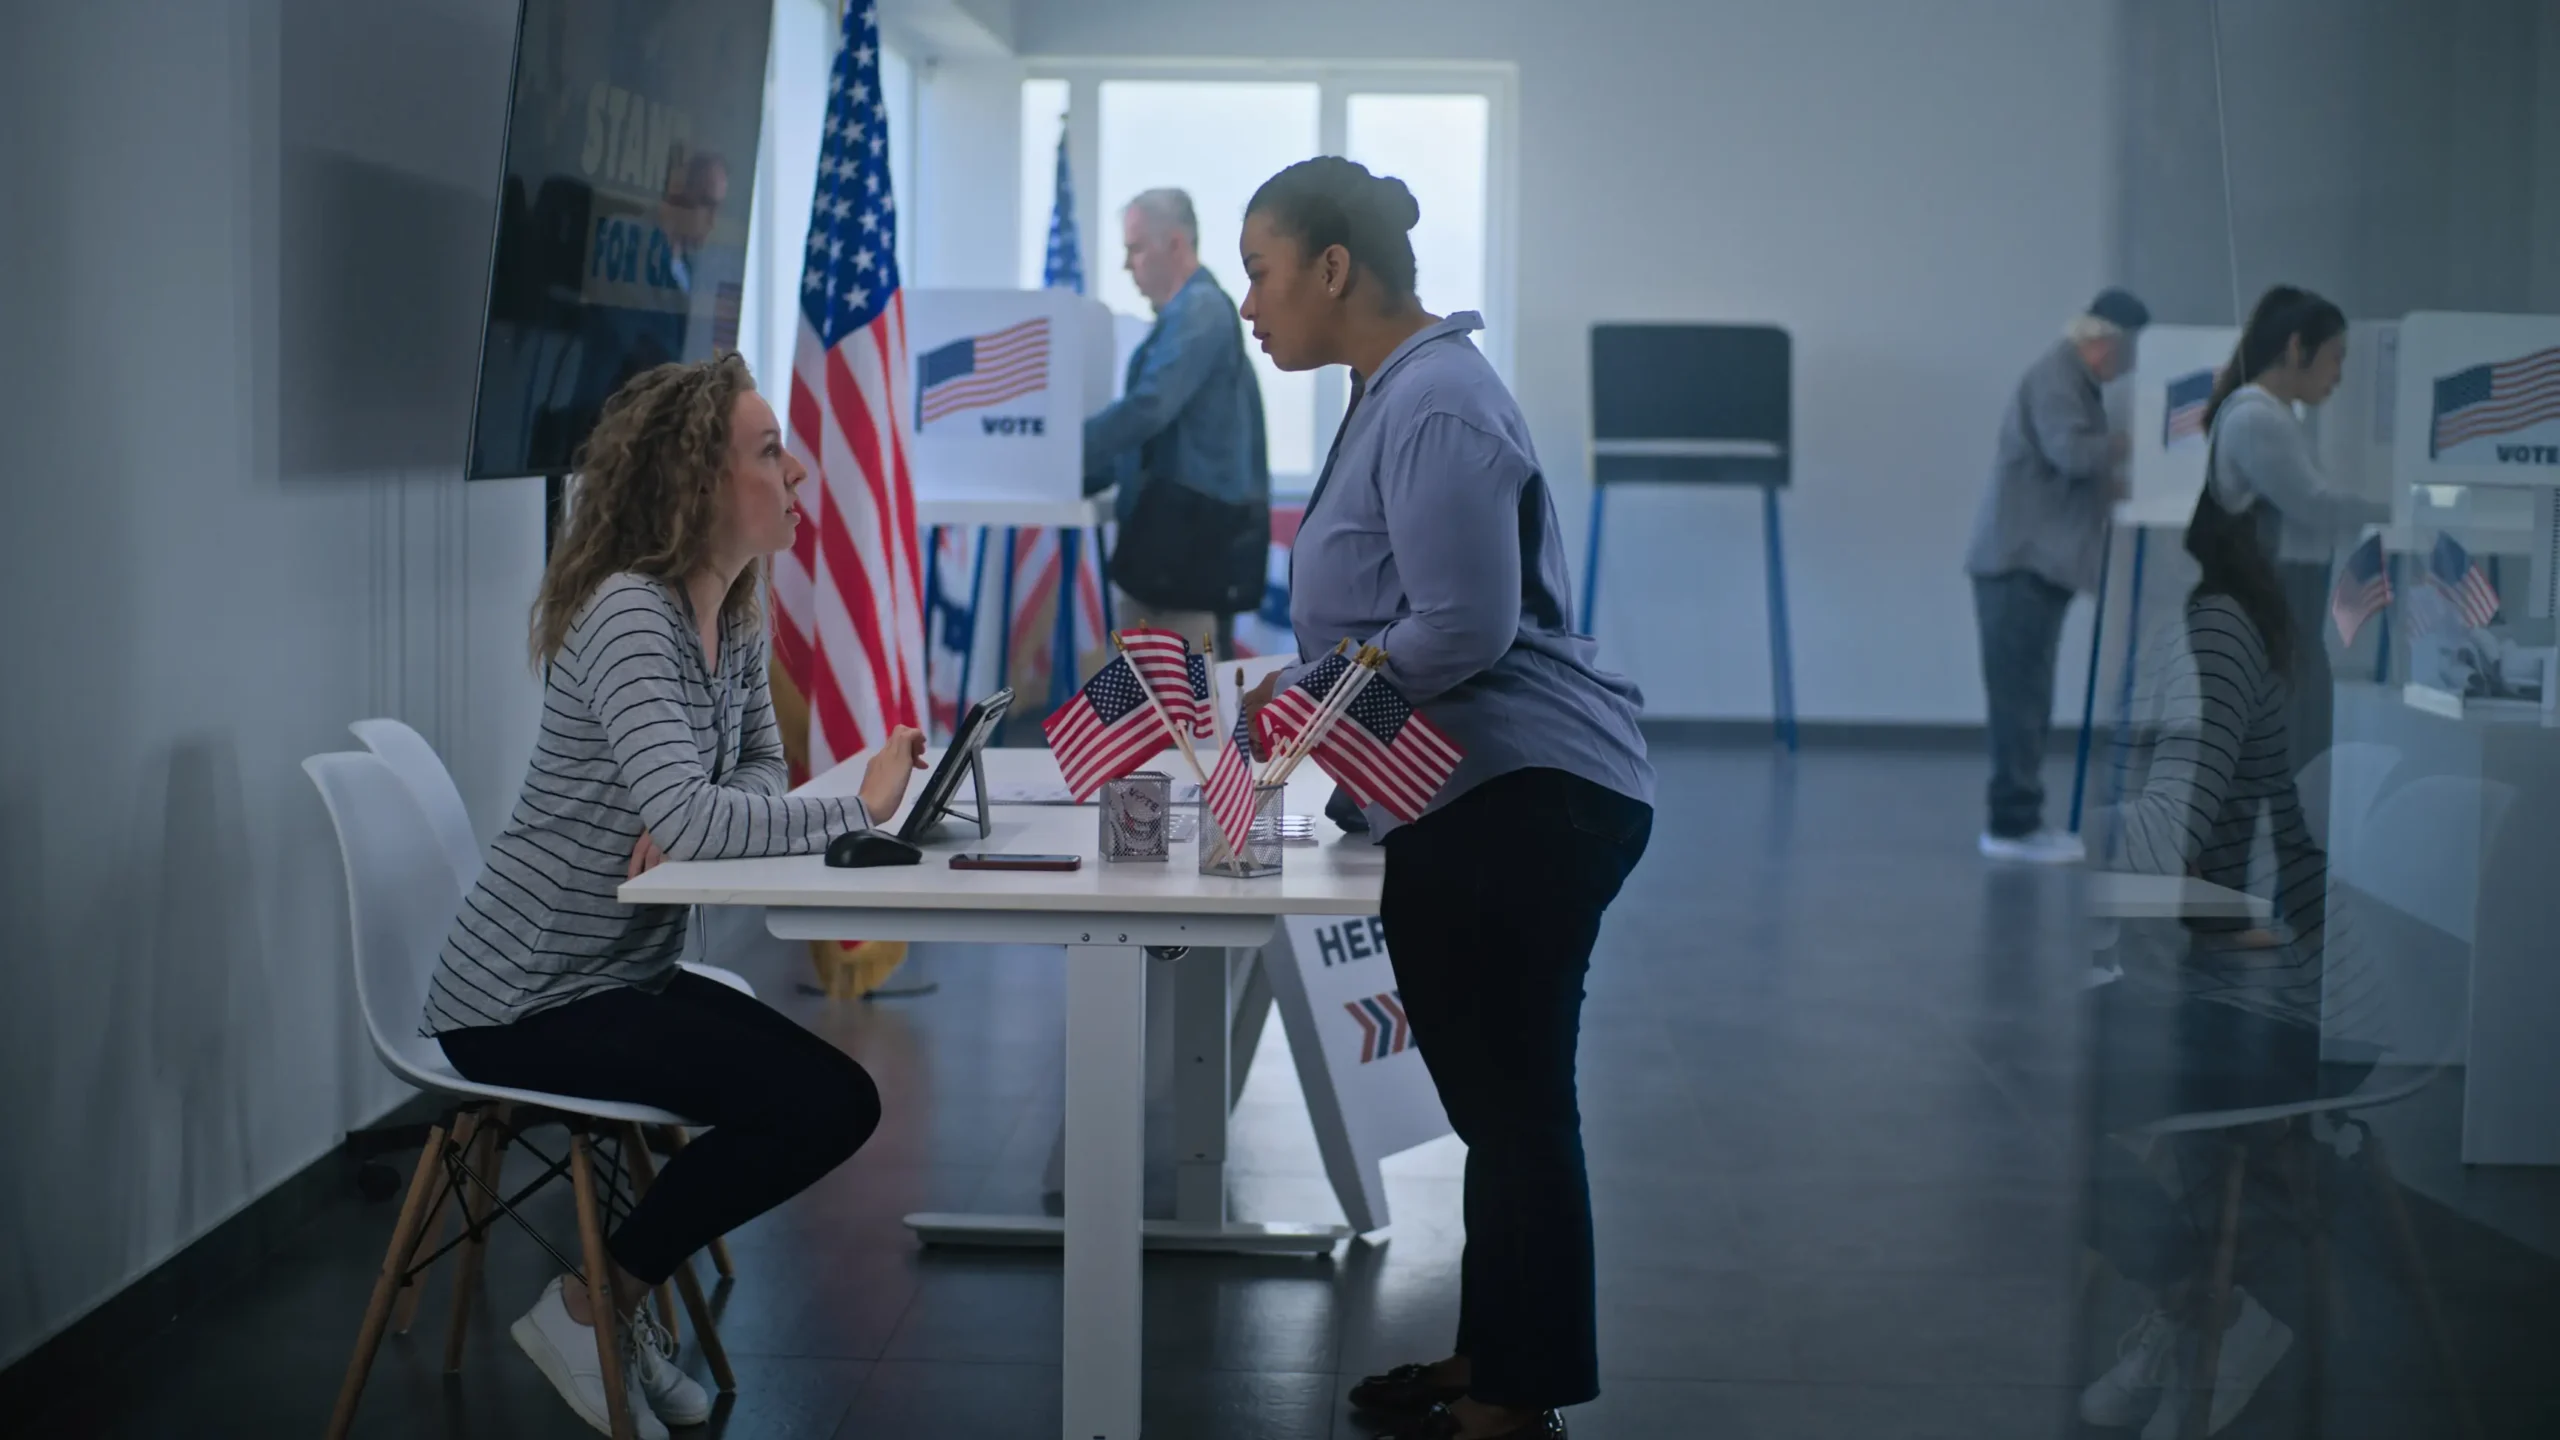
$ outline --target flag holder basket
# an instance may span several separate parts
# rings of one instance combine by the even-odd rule
[[[1246,879],[1268,878],[1284,873],[1283,821],[1285,810],[1286,785],[1260,782],[1254,786],[1253,817],[1239,855],[1231,854],[1205,796],[1198,804],[1199,819],[1198,832],[1199,870],[1201,874]]]

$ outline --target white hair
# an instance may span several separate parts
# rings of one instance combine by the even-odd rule
[[[2093,314],[2084,313],[2075,317],[2066,325],[2064,333],[2066,338],[2076,344],[2121,340],[2125,334],[2124,328],[2114,322]]]
[[[1150,234],[1162,235],[1178,231],[1197,249],[1198,229],[1193,202],[1185,190],[1171,187],[1161,187],[1144,191],[1130,201],[1123,212],[1141,215]]]

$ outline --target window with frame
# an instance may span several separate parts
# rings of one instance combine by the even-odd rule
[[[1335,152],[1407,182],[1422,213],[1413,234],[1420,301],[1432,312],[1478,311],[1488,326],[1476,339],[1503,374],[1509,375],[1508,143],[1512,77],[1508,67],[1140,65],[1036,62],[1022,88],[1021,277],[1026,287],[1041,284],[1060,138],[1066,140],[1087,290],[1117,313],[1147,319],[1151,310],[1125,270],[1121,212],[1140,191],[1170,185],[1190,192],[1199,221],[1201,262],[1235,300],[1244,292],[1238,248],[1243,209],[1259,184],[1288,163]],[[1288,496],[1308,490],[1348,399],[1348,378],[1339,368],[1307,374],[1282,374],[1257,352],[1275,491]]]

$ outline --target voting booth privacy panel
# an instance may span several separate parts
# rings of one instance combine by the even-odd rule
[[[1796,746],[1791,653],[1778,496],[1792,476],[1792,352],[1789,332],[1772,325],[1712,323],[1615,323],[1593,325],[1590,336],[1592,426],[1589,459],[1592,493],[1579,628],[1595,632],[1608,488],[1622,484],[1756,486],[1762,493],[1774,722],[1777,738],[1791,750]]]
[[[1063,290],[921,290],[908,291],[907,312],[911,374],[906,419],[917,499],[923,505],[942,498],[1073,502],[1082,496],[1082,421],[1109,402],[1113,387],[1113,319],[1101,302]]]
[[[934,732],[943,734],[972,700],[1005,685],[1030,685],[1029,712],[1042,710],[1041,670],[1050,705],[1102,648],[1107,608],[1096,535],[1084,533],[1092,508],[1082,497],[1082,421],[1114,397],[1120,325],[1098,301],[1063,290],[922,290],[907,291],[909,370],[903,416],[928,567],[928,675]],[[1070,577],[1068,607],[1055,608],[1061,574]]]

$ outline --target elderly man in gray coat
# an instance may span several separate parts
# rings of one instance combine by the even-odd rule
[[[2148,309],[2129,292],[2111,288],[2099,294],[2022,378],[2006,408],[1992,472],[1965,562],[1975,591],[1993,773],[1988,788],[1988,823],[1980,838],[1980,851],[1989,858],[2036,863],[2073,863],[2085,855],[2078,837],[2044,827],[2042,769],[2048,739],[2062,621],[2074,594],[2097,590],[2112,505],[2124,495],[2128,436],[2110,429],[2101,387],[2132,369],[2137,336],[2149,319]]]

